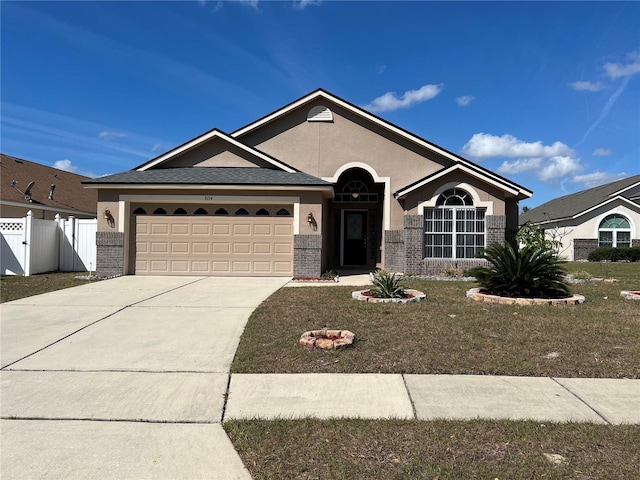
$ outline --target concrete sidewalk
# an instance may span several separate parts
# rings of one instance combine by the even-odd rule
[[[458,375],[343,374],[233,374],[231,380],[224,420],[259,418],[267,419],[316,417],[325,418],[356,417],[370,419],[415,419],[419,420],[450,419],[465,420],[479,418],[487,419],[532,420],[556,422],[583,422],[617,424],[640,424],[640,380],[594,379]]]

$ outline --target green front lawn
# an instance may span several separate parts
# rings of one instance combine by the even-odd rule
[[[364,372],[438,374],[484,374],[532,376],[615,378],[640,378],[640,303],[620,298],[620,290],[640,290],[640,264],[598,264],[576,263],[568,265],[571,271],[589,271],[592,275],[619,278],[620,282],[572,285],[571,290],[588,298],[584,305],[558,307],[491,305],[474,302],[466,297],[465,292],[476,284],[463,282],[410,281],[407,286],[426,292],[427,301],[411,304],[369,304],[351,299],[352,287],[317,287],[283,288],[266,300],[253,314],[248,322],[232,366],[232,373],[267,373]],[[354,348],[340,351],[308,351],[297,344],[302,332],[324,328],[352,330],[358,339]]]

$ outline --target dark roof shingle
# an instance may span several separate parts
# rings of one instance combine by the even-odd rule
[[[82,183],[89,185],[113,185],[117,184],[136,185],[248,185],[257,186],[262,185],[275,186],[279,185],[286,186],[331,186],[331,183],[302,172],[295,172],[291,173],[280,170],[264,168],[242,167],[187,167],[183,168],[159,168],[142,171],[133,170],[88,180]]]

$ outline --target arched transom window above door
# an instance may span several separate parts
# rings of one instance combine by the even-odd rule
[[[616,248],[629,247],[631,246],[631,225],[629,221],[625,216],[618,214],[612,214],[605,217],[600,223],[598,231],[598,247],[612,247]]]
[[[342,191],[335,194],[334,202],[345,202],[368,203],[378,202],[378,193],[375,192],[371,193],[365,183],[360,180],[352,180],[344,184]]]

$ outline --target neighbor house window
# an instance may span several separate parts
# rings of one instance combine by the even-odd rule
[[[618,248],[631,246],[631,228],[629,220],[624,216],[617,214],[613,214],[607,216],[600,224],[598,234],[598,247],[613,247]]]
[[[429,258],[475,258],[485,246],[485,218],[486,210],[474,206],[473,199],[469,193],[461,189],[455,188],[443,192],[436,201],[436,207],[424,208],[424,231],[425,235],[424,248],[424,257]]]

